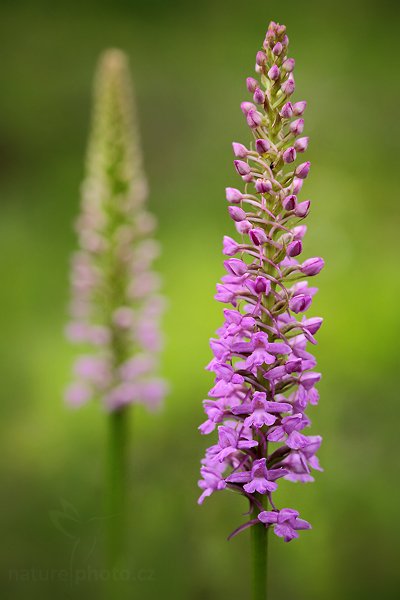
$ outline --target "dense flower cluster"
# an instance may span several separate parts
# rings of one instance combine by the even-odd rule
[[[299,259],[307,226],[299,223],[309,214],[310,200],[298,201],[298,195],[310,169],[310,162],[294,163],[307,150],[308,138],[303,136],[305,101],[292,103],[291,98],[295,88],[293,59],[287,57],[288,43],[285,26],[271,22],[263,46],[256,56],[256,78],[247,78],[247,88],[254,102],[243,102],[241,107],[254,139],[249,148],[239,143],[233,143],[235,169],[244,182],[244,191],[227,187],[228,210],[242,241],[225,236],[222,251],[228,257],[224,264],[227,273],[217,285],[216,300],[233,306],[224,310],[225,322],[210,343],[214,357],[207,368],[215,373],[216,381],[203,405],[208,419],[199,427],[202,434],[209,434],[217,428],[218,442],[208,448],[202,463],[200,486],[203,491],[199,503],[215,491],[227,488],[238,491],[248,497],[255,517],[237,530],[262,522],[287,542],[298,536],[297,530],[311,528],[295,510],[284,508],[278,511],[272,497],[279,479],[304,482],[313,481],[311,469],[321,470],[316,455],[322,437],[302,433],[311,424],[306,412],[308,404],[317,405],[318,393],[315,387],[321,375],[314,371],[316,360],[306,349],[307,343],[316,344],[315,335],[322,323],[322,318],[304,316],[317,289],[309,286],[305,278],[318,274],[325,264],[321,258]]]
[[[155,408],[161,401],[165,391],[165,382],[153,376],[161,343],[158,320],[163,306],[163,299],[157,293],[160,280],[150,268],[159,251],[157,244],[151,237],[156,222],[144,207],[147,192],[134,117],[129,69],[125,55],[117,50],[108,50],[100,60],[95,87],[95,102],[92,132],[88,149],[87,173],[82,192],[82,211],[77,223],[77,230],[80,248],[72,258],[72,284],[71,321],[66,329],[70,340],[86,345],[86,352],[77,358],[74,368],[75,382],[67,389],[67,402],[77,406],[97,396],[110,411],[132,403],[140,402]]]

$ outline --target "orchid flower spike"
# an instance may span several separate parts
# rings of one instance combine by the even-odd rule
[[[252,518],[233,533],[248,527],[269,528],[286,542],[298,537],[298,531],[309,529],[310,525],[292,508],[277,508],[274,497],[277,488],[293,481],[313,482],[313,470],[321,470],[316,455],[322,437],[304,433],[312,425],[306,409],[318,402],[317,384],[321,375],[315,371],[316,361],[307,348],[307,343],[316,344],[315,335],[323,321],[318,318],[306,318],[304,314],[311,306],[317,288],[308,286],[306,279],[317,275],[325,265],[321,257],[301,259],[306,228],[302,223],[310,209],[310,201],[297,198],[310,169],[310,163],[302,157],[308,146],[308,137],[301,137],[305,125],[302,117],[307,103],[291,100],[295,90],[294,69],[295,62],[288,54],[288,40],[285,27],[273,22],[269,26],[263,46],[256,54],[256,78],[247,78],[247,88],[257,105],[255,109],[247,101],[242,103],[249,128],[250,139],[235,166],[244,184],[227,190],[228,212],[240,235],[235,238],[224,236],[223,253],[230,258],[224,262],[227,273],[217,285],[216,300],[231,305],[224,312],[225,320],[210,344],[214,357],[207,368],[215,373],[215,382],[204,405],[206,420],[199,428],[203,434],[219,434],[202,459],[199,503],[216,491],[233,490],[249,499]]]

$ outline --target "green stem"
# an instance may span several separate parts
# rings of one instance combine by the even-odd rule
[[[109,424],[108,477],[108,487],[107,491],[108,505],[108,563],[110,569],[121,567],[124,560],[125,550],[126,515],[126,494],[127,466],[128,416],[127,407],[113,412],[108,417]]]
[[[267,600],[267,564],[268,530],[261,522],[251,527],[252,560],[253,566],[253,591],[252,600]],[[259,511],[256,508],[253,514],[253,518],[257,518]]]

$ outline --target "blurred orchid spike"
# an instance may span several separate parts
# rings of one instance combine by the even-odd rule
[[[72,257],[72,282],[71,321],[67,327],[67,335],[72,341],[84,344],[84,354],[78,357],[74,369],[75,380],[65,393],[69,404],[77,406],[93,398],[99,399],[107,410],[113,411],[132,403],[142,403],[151,408],[157,408],[166,392],[166,383],[154,375],[158,365],[157,356],[161,347],[159,320],[163,307],[163,298],[158,295],[159,278],[150,267],[160,251],[152,237],[155,223],[153,216],[146,209],[147,184],[143,173],[142,159],[127,58],[122,51],[110,49],[101,56],[95,80],[93,120],[87,155],[86,176],[82,186],[81,212],[76,225],[80,249]]]

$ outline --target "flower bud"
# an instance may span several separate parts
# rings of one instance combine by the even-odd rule
[[[266,234],[263,229],[259,228],[254,228],[249,231],[249,235],[254,245],[259,246],[266,243],[268,238],[267,238]]]
[[[268,140],[264,139],[257,139],[255,143],[256,149],[259,154],[263,154],[268,152],[270,149],[270,144]]]
[[[293,114],[293,107],[291,102],[288,102],[284,104],[280,112],[280,116],[283,118],[291,118]]]
[[[246,86],[248,90],[250,93],[254,93],[255,91],[259,86],[259,82],[255,79],[251,77],[248,77],[246,80]]]
[[[311,201],[307,200],[298,204],[294,212],[297,217],[301,217],[302,218],[308,215],[310,208],[310,202]]]
[[[233,142],[232,145],[233,151],[236,157],[242,158],[246,158],[248,154],[248,150],[247,149],[244,145],[239,143]]]
[[[257,276],[253,283],[253,287],[254,291],[256,294],[269,293],[271,286],[270,281],[264,277],[262,276]]]
[[[275,38],[276,32],[277,23],[273,21],[271,21],[268,27],[266,35],[266,41],[271,41]]]
[[[256,64],[260,66],[262,66],[266,63],[267,59],[265,53],[261,51],[258,51],[256,55]]]
[[[223,241],[223,254],[229,256],[233,256],[238,253],[240,249],[240,245],[232,238],[228,236],[224,236]]]
[[[253,181],[253,177],[252,173],[248,173],[248,174],[242,176],[242,180],[247,183],[249,183]]]
[[[269,70],[268,73],[268,77],[273,81],[274,81],[278,80],[280,75],[280,71],[277,65],[273,65]]]
[[[279,42],[278,41],[272,49],[272,51],[275,56],[279,56],[282,52],[283,48],[282,44]]]
[[[295,173],[296,177],[301,178],[299,179],[304,179],[308,176],[310,169],[310,162],[308,161],[301,164],[296,168]]]
[[[241,234],[248,234],[251,229],[252,229],[253,225],[247,220],[244,220],[239,222],[235,222],[235,226],[237,231]]]
[[[297,152],[305,152],[307,149],[309,141],[309,139],[306,135],[306,137],[299,138],[295,141],[294,146]]]
[[[294,121],[293,121],[290,126],[290,130],[292,134],[296,136],[302,133],[304,129],[304,120],[302,119],[298,119]]]
[[[293,111],[296,116],[300,116],[304,113],[307,103],[306,101],[298,101],[300,102],[296,102],[293,106]]]
[[[229,206],[228,209],[229,214],[234,221],[238,222],[242,221],[246,219],[246,214],[244,210],[240,207],[236,206]]]
[[[284,151],[282,157],[285,164],[288,164],[294,162],[296,158],[296,151],[294,147],[290,147]]]
[[[303,180],[296,177],[295,177],[293,181],[292,187],[292,191],[294,194],[298,194],[300,191],[303,185]]]
[[[323,322],[323,319],[319,317],[311,317],[313,318],[305,319],[302,323],[302,325],[307,328],[309,332],[313,335],[318,332]]]
[[[292,58],[288,58],[283,62],[282,67],[282,69],[287,72],[291,73],[294,69],[295,64],[295,60]]]
[[[289,307],[292,312],[297,313],[305,312],[310,306],[312,302],[311,296],[306,294],[299,294],[289,299]]]
[[[229,202],[237,204],[238,203],[242,200],[243,196],[243,195],[238,189],[229,187],[225,189],[226,193],[226,200]]]
[[[256,110],[256,108],[254,104],[250,102],[242,102],[240,106],[243,113],[246,116],[250,110]]]
[[[227,271],[233,274],[233,275],[240,276],[244,275],[247,271],[248,268],[246,263],[240,259],[232,258],[225,261],[224,260],[224,265]]]
[[[265,98],[264,92],[259,88],[257,88],[254,93],[253,98],[253,99],[255,103],[260,105],[264,104]]]
[[[251,171],[250,167],[246,162],[239,160],[235,160],[234,163],[235,168],[239,175],[243,176],[249,174]]]
[[[305,225],[301,225],[294,227],[292,230],[293,238],[294,240],[298,240],[303,239],[307,230],[307,226]]]
[[[282,202],[283,207],[286,211],[290,211],[294,210],[297,205],[297,199],[296,195],[290,195],[286,197],[285,197]]]
[[[294,93],[295,88],[295,84],[293,76],[290,74],[287,80],[281,85],[281,89],[284,94],[288,96],[289,96]]]
[[[263,194],[265,193],[269,193],[272,189],[272,184],[270,180],[262,179],[257,179],[255,186],[256,191]]]
[[[251,109],[247,114],[247,122],[250,128],[254,129],[260,126],[262,121],[262,117],[260,113],[255,110]]]
[[[290,257],[295,257],[302,253],[302,242],[299,240],[294,240],[288,244],[287,249],[287,255]]]
[[[323,259],[319,257],[316,257],[305,260],[300,267],[302,273],[307,276],[312,276],[317,275],[321,271],[325,264]]]

